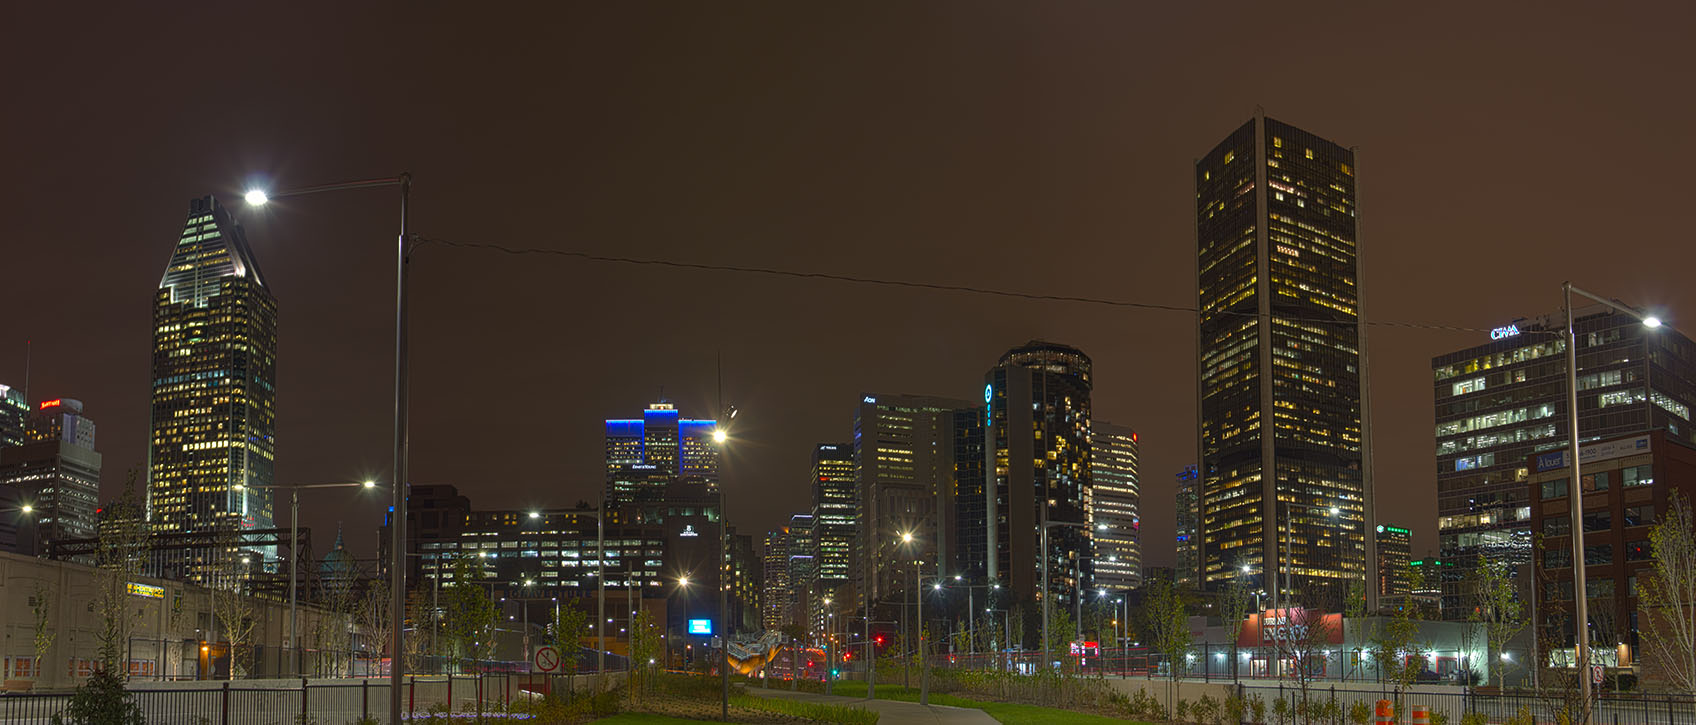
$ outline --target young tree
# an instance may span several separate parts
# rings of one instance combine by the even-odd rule
[[[1144,627],[1150,647],[1164,656],[1168,664],[1168,709],[1172,702],[1172,689],[1183,675],[1187,665],[1187,656],[1192,644],[1192,639],[1188,624],[1188,613],[1181,594],[1171,580],[1159,579],[1146,589],[1143,609]]]
[[[1372,639],[1372,657],[1383,681],[1393,685],[1396,703],[1400,704],[1403,691],[1417,679],[1420,673],[1424,671],[1425,653],[1430,647],[1419,638],[1418,617],[1421,611],[1409,597],[1392,606],[1393,613],[1388,623]]]
[[[1016,605],[1012,607],[1007,624],[1011,632],[1008,646],[1024,647],[1025,639],[1025,612],[1022,605]]]
[[[213,561],[208,582],[212,597],[213,613],[228,645],[229,660],[228,677],[232,679],[247,674],[250,639],[255,626],[253,618],[253,601],[246,591],[253,553],[241,549],[241,540],[233,528],[219,534],[212,557]]]
[[[1224,628],[1228,632],[1232,648],[1231,657],[1233,679],[1236,678],[1238,661],[1237,642],[1246,623],[1246,614],[1253,603],[1255,598],[1245,577],[1232,576],[1226,583],[1219,600],[1220,614]]]
[[[1349,669],[1359,665],[1363,648],[1372,634],[1367,618],[1366,580],[1362,579],[1351,579],[1344,602],[1345,656],[1350,660],[1345,667],[1345,674]]]
[[[497,608],[482,586],[475,582],[480,578],[474,558],[462,556],[454,561],[454,582],[442,590],[441,599],[444,612],[446,651],[462,660],[469,661],[491,659],[494,655],[496,639]]]
[[[568,675],[577,674],[582,637],[587,629],[589,620],[587,613],[580,609],[575,601],[568,601],[557,606],[552,619],[547,628],[548,641],[560,654],[562,667]]]
[[[1650,674],[1669,689],[1686,694],[1696,694],[1696,537],[1690,502],[1674,491],[1670,496],[1667,514],[1650,531],[1653,567],[1649,576],[1640,578],[1638,588],[1640,626],[1646,636],[1642,637],[1644,660]]]
[[[368,649],[379,660],[390,656],[390,636],[392,617],[391,594],[387,577],[379,576],[369,581],[363,597],[359,602],[358,621],[364,630]]]
[[[657,665],[657,658],[660,648],[660,634],[646,609],[640,609],[633,621],[630,636],[630,671],[635,679],[630,688],[632,697],[638,692],[646,688]],[[576,652],[573,648],[569,653],[562,651],[562,657],[569,656],[573,662],[576,658]]]
[[[147,546],[148,535],[136,484],[140,469],[131,468],[125,488],[119,499],[108,507],[109,517],[99,528],[97,561],[99,568],[94,606],[100,617],[100,627],[96,634],[101,667],[111,672],[121,680],[127,678],[126,655],[130,633],[138,620],[139,611],[129,603],[128,584],[140,575]]]
[[[50,619],[51,607],[51,592],[44,584],[36,583],[31,597],[34,625],[34,671],[39,678],[42,668],[43,660],[51,648],[56,636],[56,631]]]
[[[1293,608],[1286,610],[1283,635],[1277,638],[1277,648],[1281,658],[1292,661],[1291,673],[1301,691],[1302,703],[1306,703],[1310,685],[1321,674],[1312,667],[1314,658],[1324,658],[1324,652],[1332,645],[1331,640],[1337,632],[1335,622],[1321,610]]]
[[[1524,630],[1527,624],[1514,582],[1508,574],[1508,565],[1497,561],[1483,560],[1472,571],[1472,584],[1476,599],[1473,618],[1482,624],[1487,645],[1486,656],[1490,668],[1496,675],[1498,689],[1504,686],[1507,663],[1501,656],[1508,642]]]

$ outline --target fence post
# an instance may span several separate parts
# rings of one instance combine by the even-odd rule
[[[229,706],[230,690],[229,681],[225,680],[222,684],[222,690],[221,721],[222,725],[229,725]]]
[[[362,678],[361,683],[361,715],[362,719],[369,718],[369,679]]]
[[[416,675],[408,680],[408,699],[407,714],[410,716],[415,710],[416,682]]]
[[[309,713],[308,702],[308,679],[302,676],[301,681],[301,722],[308,722],[307,717]]]

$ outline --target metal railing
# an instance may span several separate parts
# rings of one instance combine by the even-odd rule
[[[300,722],[351,723],[368,719],[387,724],[390,681],[384,677],[338,680],[246,680],[173,684],[163,687],[143,686],[128,690],[148,722],[223,725],[293,725]],[[509,711],[517,703],[556,693],[564,695],[601,686],[602,679],[594,674],[564,675],[487,674],[455,676],[409,676],[402,694],[405,713],[422,715],[433,712],[466,713],[495,713]],[[71,693],[29,693],[0,694],[0,723],[48,725],[56,715],[64,715],[71,699]],[[607,672],[615,681],[621,673]]]

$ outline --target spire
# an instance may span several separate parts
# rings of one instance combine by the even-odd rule
[[[172,303],[192,301],[198,306],[204,306],[206,299],[218,293],[222,277],[250,277],[262,287],[266,287],[242,228],[226,208],[219,204],[213,195],[191,200],[190,209],[181,234],[160,283],[160,289],[170,289]]]

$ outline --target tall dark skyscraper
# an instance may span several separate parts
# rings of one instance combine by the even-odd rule
[[[939,492],[953,488],[955,472],[955,411],[977,407],[966,401],[929,396],[865,394],[856,410],[853,451],[860,520],[855,546],[854,577],[858,594],[864,595],[868,586],[873,600],[885,600],[910,591],[912,561],[946,562],[950,533],[936,524]],[[902,543],[902,534],[913,534],[912,543]]]
[[[1057,604],[1067,605],[1092,581],[1095,555],[1092,530],[1083,526],[1051,526],[1048,551],[1043,552],[1040,535],[1045,522],[1087,523],[1087,502],[1091,486],[1091,418],[1092,364],[1090,358],[1075,347],[1033,340],[1004,354],[985,375],[984,398],[987,409],[986,445],[993,466],[988,538],[995,552],[989,559],[989,578],[1012,588],[1012,592],[1030,602],[1052,594]],[[1048,557],[1048,583],[1040,583],[1041,557]]]
[[[154,302],[151,425],[147,511],[153,529],[177,532],[273,528],[272,492],[255,487],[273,485],[277,348],[277,306],[239,224],[211,195],[190,201],[190,209],[161,280]]]
[[[1310,603],[1345,591],[1347,581],[1365,577],[1365,492],[1362,477],[1359,288],[1354,153],[1351,149],[1257,114],[1195,164],[1199,290],[1199,414],[1202,562],[1204,585],[1239,575],[1244,564],[1263,577],[1281,569]],[[1291,551],[1283,552],[1287,533]]]
[[[1140,587],[1142,581],[1140,535],[1140,489],[1138,467],[1139,437],[1130,427],[1099,421],[1093,424],[1091,459],[1092,485],[1087,498],[1088,517],[1096,544],[1095,587],[1116,590]],[[1105,530],[1094,529],[1097,524],[1106,526]]]
[[[1517,565],[1530,562],[1534,538],[1528,523],[1534,503],[1527,496],[1528,458],[1535,454],[1566,449],[1568,433],[1564,312],[1546,317],[1503,324],[1488,335],[1491,341],[1433,358],[1436,453],[1436,489],[1441,557],[1456,565],[1444,591],[1444,611],[1465,612],[1464,573],[1482,557]],[[1582,443],[1653,429],[1664,429],[1669,438],[1696,444],[1696,426],[1690,417],[1696,405],[1696,343],[1670,327],[1646,328],[1633,317],[1598,306],[1577,309],[1579,430]]]

